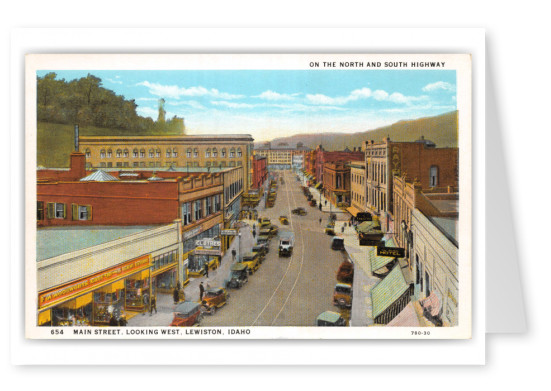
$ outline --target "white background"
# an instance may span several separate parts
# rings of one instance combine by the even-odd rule
[[[423,389],[436,387],[454,390],[472,386],[510,389],[542,382],[547,375],[549,338],[546,326],[549,322],[548,304],[549,256],[545,249],[549,214],[546,207],[547,172],[545,162],[550,129],[547,120],[539,120],[547,111],[549,82],[547,41],[550,31],[547,12],[539,8],[539,3],[527,1],[509,6],[504,3],[422,1],[382,2],[299,2],[295,0],[270,3],[254,2],[206,2],[202,5],[158,1],[149,3],[102,1],[87,3],[70,1],[60,2],[27,1],[5,7],[1,17],[3,52],[2,108],[6,110],[2,119],[7,133],[9,126],[7,111],[10,103],[9,86],[9,29],[16,27],[195,27],[204,26],[237,27],[486,27],[487,62],[493,73],[494,89],[506,156],[509,160],[507,167],[514,209],[503,212],[513,214],[521,256],[521,270],[529,332],[520,336],[489,336],[487,340],[487,367],[393,367],[350,368],[346,371],[324,368],[284,368],[290,379],[281,377],[281,368],[251,369],[239,373],[192,368],[144,368],[139,372],[126,368],[18,368],[9,366],[8,348],[4,348],[3,383],[12,387],[30,386],[42,389],[63,388],[96,389],[100,387],[142,388],[173,387],[240,388],[244,384],[260,387],[278,383],[289,389],[289,382],[299,382],[303,387],[324,389],[350,387],[396,389],[400,388]],[[8,302],[5,288],[3,300],[5,310],[2,325],[2,343],[8,343]],[[9,241],[9,207],[2,209],[3,237]],[[4,153],[0,154],[5,176],[10,175],[8,144],[4,143]],[[412,360],[425,354],[421,344],[411,344],[410,356]],[[10,282],[6,271],[1,280],[4,289]],[[9,192],[4,192],[4,205],[9,205]],[[130,38],[138,41],[144,37],[137,34]],[[500,222],[488,222],[488,229]]]

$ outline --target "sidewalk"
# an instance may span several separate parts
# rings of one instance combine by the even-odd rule
[[[335,213],[338,217],[346,216],[346,220],[350,217],[347,211],[341,209],[331,204],[331,202],[323,196],[320,191],[310,186],[310,191],[313,196],[313,198],[318,204],[321,198],[322,207],[321,211],[325,213]]]
[[[345,248],[351,261],[354,263],[353,300],[352,304],[350,325],[364,327],[372,325],[374,322],[372,316],[371,289],[382,280],[372,275],[368,255],[369,251],[376,251],[375,247],[367,246],[360,246],[354,227],[346,227],[344,233],[341,233],[340,225],[337,225],[338,230],[337,235],[344,237]]]

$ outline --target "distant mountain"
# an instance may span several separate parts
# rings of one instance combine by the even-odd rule
[[[391,125],[367,131],[354,133],[333,133],[299,134],[291,136],[273,139],[271,142],[273,146],[282,143],[286,143],[291,146],[295,146],[299,142],[312,149],[321,144],[325,150],[342,150],[347,147],[351,148],[361,146],[363,141],[370,140],[379,141],[388,136],[394,141],[417,141],[422,135],[426,139],[434,142],[437,147],[457,147],[458,143],[458,111],[451,112],[432,117],[428,117],[411,120],[401,120]],[[260,146],[265,143],[259,142],[254,144]]]

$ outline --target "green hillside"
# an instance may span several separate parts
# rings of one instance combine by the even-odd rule
[[[306,146],[313,148],[320,144],[327,150],[342,150],[346,147],[360,147],[363,141],[369,140],[380,141],[385,137],[389,136],[393,141],[414,141],[423,136],[427,139],[435,142],[437,147],[457,147],[458,139],[458,134],[457,111],[454,111],[436,116],[417,119],[400,121],[391,125],[364,132],[352,133],[333,133],[299,134],[287,137],[272,139],[272,145],[279,143],[286,143],[291,146],[297,145],[295,143],[301,142]]]
[[[56,168],[69,167],[69,155],[74,149],[74,126],[67,124],[59,124],[43,122],[39,122],[37,128],[37,163],[39,166]],[[79,126],[79,132],[81,136],[101,136],[126,135],[130,136],[143,135],[145,136],[150,135],[173,134],[171,133],[151,130],[146,133],[137,134],[132,130],[103,128],[91,126]]]

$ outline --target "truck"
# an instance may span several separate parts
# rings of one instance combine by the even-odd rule
[[[294,241],[294,234],[291,232],[287,231],[283,231],[280,233],[279,244],[279,256],[291,256],[293,251]]]

